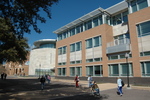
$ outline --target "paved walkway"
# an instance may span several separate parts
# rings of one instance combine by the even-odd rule
[[[79,84],[80,84],[82,88],[74,88],[75,84],[74,80],[65,80],[52,78],[52,82],[50,85],[46,85],[45,89],[42,92],[40,89],[40,83],[38,79],[38,77],[24,77],[8,76],[8,80],[4,81],[0,80],[0,100],[43,100],[149,100],[150,96],[150,87],[134,86],[131,85],[131,88],[129,89],[126,88],[126,85],[123,89],[123,96],[121,97],[116,93],[117,89],[117,85],[113,83],[109,83],[97,84],[99,85],[101,97],[99,98],[93,97],[90,92],[88,88],[88,83],[89,82],[80,80]]]

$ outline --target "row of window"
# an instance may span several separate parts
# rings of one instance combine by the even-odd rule
[[[121,76],[125,76],[130,75],[128,76],[133,76],[133,70],[132,63],[125,63],[121,64],[112,64],[108,65],[109,69],[109,76],[114,76],[116,77]],[[103,66],[101,65],[95,65],[93,66],[86,66],[86,73],[87,77],[88,75],[97,76],[103,76]],[[150,76],[150,63],[149,61],[147,62],[141,62],[141,72],[142,76]],[[77,75],[82,76],[82,67],[70,67],[70,76],[73,76]],[[58,68],[58,76],[66,76],[66,68]]]
[[[118,53],[120,54],[116,54],[108,55],[108,60],[114,60],[121,59],[125,59],[126,57],[126,53]],[[102,57],[98,58],[94,58],[86,59],[87,64],[89,62],[93,62],[102,61]],[[142,52],[141,51],[140,56],[150,56],[150,51],[146,51],[148,52]],[[70,61],[70,64],[78,64],[83,62],[80,60],[76,60],[78,61]],[[60,62],[62,63],[58,63],[58,65],[66,65],[66,62]],[[129,54],[128,57],[131,58],[132,56],[132,54]]]
[[[79,25],[73,28],[62,33],[57,35],[58,41],[74,35],[82,32],[95,27],[105,23],[111,25],[115,25],[123,23],[128,21],[127,14],[128,16],[128,11],[124,11],[126,12],[119,13],[119,14],[112,17],[111,17],[107,15],[107,17],[102,17],[102,15],[98,17],[93,18],[93,19],[86,22],[82,23]],[[106,23],[105,21],[104,23],[102,18],[105,18]]]
[[[98,37],[94,37],[86,40],[86,46],[87,50],[89,48],[98,47],[96,46],[101,46],[102,45],[101,38],[100,36],[96,36]],[[77,43],[70,44],[70,52],[80,51],[82,47],[82,43],[80,42],[75,42]],[[58,48],[58,55],[66,54],[67,46],[63,46],[63,47]]]
[[[131,1],[131,3],[132,13],[140,10],[144,8],[148,7],[148,0],[135,0]]]

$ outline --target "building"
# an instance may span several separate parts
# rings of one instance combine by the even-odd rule
[[[102,82],[116,82],[116,77],[122,77],[126,81],[128,75],[130,79],[130,83],[139,84],[143,82],[150,83],[150,24],[150,0],[125,0],[106,9],[99,8],[81,17],[54,31],[55,34],[57,34],[56,53],[56,64],[55,71],[57,78],[71,78],[75,76],[75,75],[79,75],[81,79],[85,79],[90,74],[96,80]]]
[[[55,55],[56,49],[55,51],[56,45],[56,40],[54,39],[43,39],[41,40],[35,41],[34,44],[35,48],[33,50],[32,49],[30,53],[29,66],[29,75],[32,76],[39,76],[40,78],[40,75],[46,75],[44,74],[54,75],[55,59]]]
[[[27,60],[21,64],[22,63],[14,62],[6,62],[4,66],[5,66],[6,71],[7,75],[11,75],[22,76],[28,76],[29,60],[29,57],[30,53],[28,53],[27,56]]]

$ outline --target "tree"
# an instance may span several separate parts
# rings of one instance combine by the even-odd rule
[[[10,27],[12,32],[18,35],[18,37],[23,37],[24,32],[25,33],[29,33],[29,35],[31,31],[30,29],[31,25],[37,33],[41,33],[41,31],[38,27],[37,25],[37,21],[41,21],[39,22],[44,23],[46,22],[46,19],[39,14],[40,11],[44,11],[47,14],[48,18],[51,18],[51,14],[50,9],[53,4],[58,3],[59,0],[0,0],[0,18],[4,18],[6,21],[7,22],[8,18],[10,21],[11,22],[6,24],[12,27]]]
[[[26,60],[26,57],[28,53],[28,49],[29,47],[27,41],[27,39],[23,38],[18,38],[17,34],[16,36],[12,31],[11,33],[11,29],[9,25],[5,24],[10,22],[9,21],[8,19],[7,22],[4,19],[0,18],[0,64],[2,64],[2,63],[7,61],[8,62],[12,61],[13,62],[17,62],[21,63]]]

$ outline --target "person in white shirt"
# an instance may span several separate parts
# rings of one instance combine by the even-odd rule
[[[121,97],[123,94],[122,89],[122,85],[121,81],[122,81],[120,78],[119,76],[117,79],[118,91],[120,94]]]
[[[89,88],[90,88],[93,80],[90,74],[87,79],[88,80],[88,84]]]

